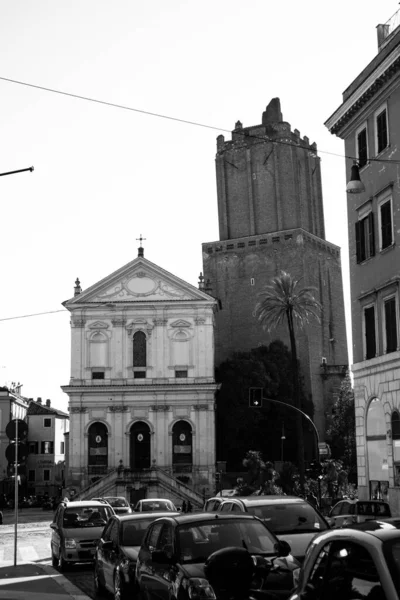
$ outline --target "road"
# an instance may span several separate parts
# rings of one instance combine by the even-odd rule
[[[23,509],[18,516],[17,541],[17,565],[33,562],[51,566],[50,545],[51,530],[49,526],[52,519],[52,512],[38,509]],[[13,511],[4,511],[4,524],[0,526],[0,568],[14,564],[15,518]],[[62,573],[64,576],[94,600],[101,600],[94,592],[93,579],[93,567],[86,565],[79,565]]]

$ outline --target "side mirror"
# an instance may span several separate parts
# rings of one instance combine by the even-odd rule
[[[50,525],[50,529],[51,528],[54,530],[58,530],[58,527],[56,523],[51,523]]]
[[[283,540],[279,540],[274,546],[275,551],[279,557],[285,557],[289,555],[291,551],[291,547],[290,547],[289,543]]]

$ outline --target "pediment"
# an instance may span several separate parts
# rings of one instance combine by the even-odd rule
[[[67,307],[72,305],[100,303],[106,306],[114,303],[137,302],[150,302],[199,301],[215,303],[214,299],[204,292],[166,271],[142,257],[139,257],[133,261],[63,304]]]
[[[184,328],[191,327],[191,323],[187,321],[182,319],[178,319],[170,324],[171,327],[180,328]]]
[[[109,328],[109,324],[106,323],[101,321],[97,321],[93,323],[92,322],[89,326],[88,325],[89,329],[94,329],[98,330],[101,329],[105,329]]]

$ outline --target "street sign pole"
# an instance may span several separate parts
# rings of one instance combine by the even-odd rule
[[[14,476],[15,488],[14,492],[15,514],[14,543],[14,566],[18,565],[17,564],[17,541],[18,519],[18,427],[20,421],[16,420],[15,427],[15,463]]]

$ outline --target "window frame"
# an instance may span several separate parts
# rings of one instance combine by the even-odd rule
[[[393,200],[391,191],[378,200],[378,222],[379,244],[379,250],[380,252],[384,251],[388,248],[393,247],[394,243],[394,234],[393,211]],[[382,207],[388,203],[390,203],[390,232],[391,240],[390,244],[383,247],[382,222]]]
[[[366,120],[356,129],[355,136],[355,145],[357,161],[359,165],[360,171],[369,164],[369,152],[368,129],[368,124]],[[365,129],[366,135],[366,160],[364,164],[360,163],[359,141],[358,140],[359,136]]]
[[[28,472],[28,482],[31,483],[35,483],[36,481],[36,469],[29,469]]]
[[[43,420],[43,427],[47,429],[52,427],[52,421],[51,417],[44,417]],[[46,421],[47,421],[51,424],[46,425]]]
[[[54,454],[54,441],[50,440],[43,440],[42,442],[41,440],[40,453],[40,454],[45,455],[49,455]],[[46,444],[49,444],[49,452],[47,452],[45,451],[46,447]]]
[[[383,102],[378,109],[374,111],[374,135],[375,153],[376,157],[386,150],[390,145],[389,132],[388,113],[388,109],[387,102]],[[386,146],[379,150],[378,122],[378,118],[385,110],[386,116],[385,120],[386,122]]]
[[[376,252],[375,233],[375,223],[374,214],[372,210],[372,205],[371,203],[367,212],[359,210],[358,218],[355,223],[356,258],[357,264],[360,264],[375,256]]]
[[[395,352],[399,349],[399,315],[398,298],[396,292],[393,292],[382,298],[382,334],[384,346],[383,350],[384,354],[389,354]],[[395,311],[394,311],[396,322],[396,348],[388,351],[387,347],[388,343],[387,339],[386,316],[386,303],[394,299],[395,305]]]
[[[47,468],[43,469],[43,481],[46,482],[50,482],[51,480],[51,469]],[[46,474],[48,474],[47,478],[46,475]]]
[[[65,454],[65,441],[60,441],[60,454]]]
[[[362,330],[363,346],[363,350],[364,360],[371,360],[379,355],[379,348],[378,325],[378,313],[377,309],[376,302],[371,302],[362,306]],[[374,308],[374,322],[375,344],[375,357],[367,357],[367,349],[366,326],[365,311],[371,308]]]

